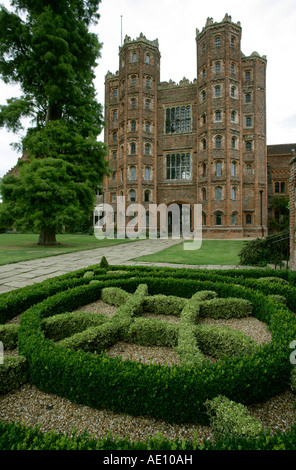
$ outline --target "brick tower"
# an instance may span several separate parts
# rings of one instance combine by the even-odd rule
[[[160,83],[160,54],[157,40],[149,41],[142,33],[135,41],[127,36],[119,50],[119,71],[114,74],[107,72],[105,83],[105,142],[109,148],[109,159],[112,175],[103,184],[104,202],[113,205],[116,219],[116,197],[123,195],[128,205],[135,202],[144,206],[147,211],[149,203],[172,205],[191,205],[191,228],[194,224],[193,204],[201,204],[203,211],[203,238],[233,238],[262,236],[267,234],[267,162],[266,139],[266,57],[254,52],[248,57],[241,52],[241,23],[233,23],[230,16],[226,14],[221,23],[215,23],[210,17],[201,32],[196,30],[197,62],[197,76],[192,83],[185,78],[178,84],[172,81]]]
[[[231,238],[245,236],[260,236],[261,232],[266,232],[267,218],[266,208],[267,200],[266,145],[265,99],[265,79],[266,59],[255,52],[248,58],[241,53],[241,26],[232,22],[228,14],[221,23],[215,23],[209,18],[202,32],[197,31],[197,84],[198,106],[198,144],[197,149],[199,198],[203,205],[204,223],[204,234],[214,238],[226,238],[228,231]]]
[[[105,142],[109,147],[109,159],[112,170],[112,176],[104,182],[103,190],[106,195],[105,202],[114,205],[114,211],[116,215],[116,196],[124,196],[127,205],[136,202],[147,208],[149,203],[156,203],[156,180],[155,175],[157,148],[157,95],[160,73],[160,55],[158,47],[158,41],[148,41],[142,33],[135,41],[126,36],[123,46],[119,49],[119,71],[114,75],[107,73],[105,87],[105,94],[107,131],[105,135]],[[128,216],[128,220],[133,218]]]

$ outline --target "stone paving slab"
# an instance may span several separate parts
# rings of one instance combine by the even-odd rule
[[[45,279],[57,276],[100,263],[102,256],[105,256],[110,265],[132,265],[155,266],[195,269],[207,269],[211,270],[216,269],[224,270],[229,269],[242,269],[251,268],[246,266],[204,265],[191,265],[149,262],[138,262],[133,260],[137,257],[155,253],[171,246],[182,242],[183,240],[176,240],[171,239],[148,239],[100,248],[67,254],[55,255],[54,256],[0,266],[0,294],[11,291],[18,288],[23,287],[44,281]]]
[[[0,266],[0,294],[6,292],[29,285],[41,282],[48,278],[57,276],[100,263],[102,256],[106,257],[109,264],[117,265],[124,264],[136,257],[153,253],[160,251],[168,247],[181,242],[183,240],[163,239],[155,240],[142,240],[101,248],[66,254],[56,255],[24,262],[14,263],[8,265]]]

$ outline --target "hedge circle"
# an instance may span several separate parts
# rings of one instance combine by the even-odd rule
[[[158,277],[159,271],[149,271],[142,277],[135,270],[134,277],[128,269],[127,276],[106,275],[100,272],[96,277],[98,283],[91,283],[84,278],[80,285],[56,293],[29,308],[21,317],[18,343],[19,353],[27,358],[31,383],[44,391],[63,396],[78,403],[100,408],[105,408],[134,415],[146,415],[177,423],[188,422],[207,423],[204,402],[219,395],[226,395],[229,399],[246,404],[262,401],[286,389],[290,379],[291,369],[289,344],[296,338],[295,317],[286,306],[279,302],[275,302],[262,292],[232,283],[180,278]],[[73,310],[101,298],[102,289],[106,287],[119,287],[131,293],[135,292],[139,284],[146,284],[151,295],[162,294],[190,298],[198,291],[215,291],[221,298],[236,297],[249,300],[254,305],[254,316],[267,323],[272,335],[271,343],[261,346],[252,354],[240,357],[232,357],[216,363],[203,363],[199,366],[177,366],[165,367],[155,364],[148,365],[109,357],[104,354],[98,354],[65,348],[54,344],[52,340],[46,338],[42,329],[42,320],[56,314]]]

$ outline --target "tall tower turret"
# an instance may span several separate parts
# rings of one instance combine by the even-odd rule
[[[150,41],[141,33],[135,41],[126,36],[123,45],[119,49],[119,71],[115,75],[107,74],[105,83],[106,97],[105,119],[109,124],[105,142],[109,147],[109,159],[114,170],[111,178],[105,182],[106,202],[112,203],[116,202],[116,196],[125,196],[127,205],[135,202],[145,206],[156,201],[156,180],[155,175],[157,148],[156,130],[157,126],[157,92],[160,75],[160,55],[158,47],[158,40]]]

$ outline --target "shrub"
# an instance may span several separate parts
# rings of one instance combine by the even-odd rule
[[[135,292],[135,295],[147,296],[148,294],[148,288],[147,284],[139,284]]]
[[[92,271],[87,271],[83,276],[83,278],[88,279],[90,279],[94,277],[94,272]]]
[[[105,256],[104,255],[101,259],[99,266],[101,268],[107,269],[109,268],[109,264]]]
[[[28,381],[28,366],[26,358],[22,356],[4,356],[4,363],[0,365],[0,394],[4,394],[9,392],[19,387]]]
[[[285,279],[274,276],[268,276],[266,277],[262,277],[256,280],[259,282],[275,282],[284,285],[289,285],[289,282],[286,280]]]
[[[219,395],[213,399],[205,402],[207,412],[210,417],[210,423],[219,436],[231,435],[237,437],[256,437],[262,432],[263,428],[261,422],[255,418],[250,416],[246,407],[239,403],[236,403],[224,396]]]
[[[107,303],[112,305],[119,306],[125,303],[128,299],[130,295],[124,290],[120,288],[116,287],[107,287],[102,289],[101,298],[103,301]]]
[[[159,294],[152,296],[147,296],[144,301],[144,310],[148,312],[152,312],[156,314],[160,314],[173,315],[179,316],[188,300],[189,299],[182,298],[175,296],[169,295],[167,296],[163,294]]]
[[[283,296],[282,295],[270,294],[268,297],[273,301],[279,302],[285,304],[286,306],[287,302],[287,299]]]
[[[76,333],[81,332],[89,327],[94,326],[98,326],[102,324],[108,320],[107,315],[80,311],[74,312],[68,312],[52,316],[43,320],[41,324],[43,330],[46,337],[59,341]]]
[[[123,337],[124,341],[138,344],[148,346],[165,346],[172,347],[177,344],[178,330],[178,325],[169,323],[165,321],[156,319],[152,319],[136,318],[131,324],[127,331],[123,333]]]
[[[198,346],[203,353],[213,356],[214,358],[221,359],[226,356],[238,356],[251,354],[257,351],[258,345],[252,338],[240,331],[235,331],[229,328],[215,325],[199,325],[194,328],[194,331]]]
[[[17,348],[19,326],[19,325],[20,324],[8,324],[4,325],[0,325],[0,340],[3,344],[4,350],[12,350]]]
[[[83,331],[75,334],[70,337],[64,339],[59,342],[58,346],[66,348],[70,348],[76,350],[81,350],[87,352],[95,352],[100,353],[107,349],[115,343],[119,338],[119,327],[115,324],[109,321],[98,327],[90,327]]]
[[[252,303],[248,300],[235,298],[213,298],[215,299],[206,300],[200,303],[200,317],[209,316],[213,318],[241,318],[246,317],[252,315],[253,309]]]
[[[213,299],[218,297],[218,296],[217,292],[213,291],[199,291],[201,292],[196,292],[192,297],[192,299],[200,302],[203,301]]]

